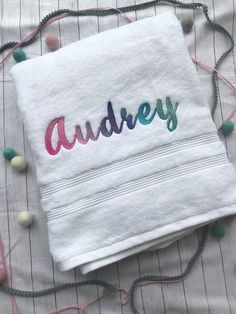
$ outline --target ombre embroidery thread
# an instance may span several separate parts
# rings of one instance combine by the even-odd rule
[[[78,125],[75,126],[75,133],[72,140],[68,139],[65,129],[65,117],[60,117],[55,119],[50,122],[46,130],[45,137],[45,145],[47,152],[51,155],[57,155],[63,147],[68,150],[72,149],[76,143],[84,145],[90,141],[97,141],[101,135],[105,137],[109,137],[113,134],[121,134],[126,123],[127,129],[133,130],[138,122],[143,125],[147,125],[151,124],[156,116],[158,116],[160,120],[165,120],[168,131],[172,132],[176,129],[178,124],[177,111],[179,104],[177,101],[173,106],[170,96],[165,99],[165,107],[161,99],[157,100],[154,110],[152,111],[151,105],[147,102],[142,103],[139,107],[136,116],[127,112],[126,108],[121,108],[120,113],[120,121],[118,125],[111,101],[108,101],[107,108],[107,114],[101,121],[96,131],[93,131],[90,122],[86,121],[85,124],[85,134],[83,134],[81,127]],[[53,138],[57,133],[57,139],[55,147],[53,147]]]

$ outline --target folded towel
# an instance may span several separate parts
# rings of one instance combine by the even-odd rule
[[[18,104],[35,159],[42,207],[47,217],[50,249],[53,257],[62,271],[78,266],[85,273],[143,250],[163,245],[201,225],[236,212],[236,178],[234,168],[228,160],[224,146],[219,139],[194,66],[187,50],[179,21],[172,12],[163,12],[154,17],[145,19],[119,28],[107,31],[71,44],[55,52],[17,64],[10,70],[16,85]]]

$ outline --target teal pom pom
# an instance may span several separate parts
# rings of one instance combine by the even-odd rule
[[[223,237],[224,237],[225,233],[225,228],[224,224],[220,223],[217,223],[212,227],[211,232],[212,230],[212,235],[217,238],[219,239]]]
[[[234,131],[234,124],[233,122],[229,120],[225,120],[222,124],[220,128],[220,129],[224,135],[228,135]]]
[[[27,57],[26,56],[25,52],[20,48],[16,48],[13,53],[13,58],[14,58],[16,62],[20,62],[25,61]]]
[[[8,147],[4,149],[3,154],[3,155],[6,160],[10,160],[16,156],[17,155],[15,150],[12,148]]]

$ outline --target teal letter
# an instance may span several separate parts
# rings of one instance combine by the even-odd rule
[[[167,127],[170,132],[174,131],[176,129],[177,125],[177,121],[176,112],[178,107],[178,103],[177,102],[173,108],[173,106],[169,97],[166,97],[166,113],[164,112],[163,107],[162,101],[159,99],[157,100],[156,109],[158,116],[163,120],[167,120]]]
[[[168,112],[166,113],[164,113],[163,109],[163,105],[161,100],[159,99],[157,100],[156,109],[157,113],[160,118],[160,119],[165,120],[167,120],[168,116]]]
[[[151,108],[149,104],[150,103],[144,102],[146,103],[141,104],[138,110],[137,117],[137,118],[141,124],[146,125],[150,124],[152,121],[154,117],[155,113],[154,111],[154,113],[148,120],[147,117],[150,113],[151,109]]]
[[[168,117],[167,122],[167,127],[170,132],[174,131],[176,129],[178,121],[177,120],[176,112],[178,107],[178,102],[176,103],[174,107],[173,106],[169,97],[167,97],[166,100],[166,104]]]

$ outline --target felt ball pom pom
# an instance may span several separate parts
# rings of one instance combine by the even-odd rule
[[[7,147],[6,147],[3,152],[3,155],[6,160],[10,160],[16,156],[17,155],[15,150],[13,148]]]
[[[27,58],[25,52],[20,48],[16,48],[13,53],[13,58],[14,58],[16,62],[21,62],[26,60]]]
[[[193,24],[193,18],[190,16],[184,16],[181,21],[182,28],[184,33],[188,33],[192,30]]]
[[[15,156],[15,157],[11,159],[11,166],[15,169],[19,171],[21,171],[25,169],[27,165],[27,162],[25,158],[21,156]]]
[[[33,221],[33,216],[30,212],[26,211],[20,211],[22,212],[18,213],[17,218],[17,222],[21,225],[26,227],[31,225]]]
[[[216,223],[212,228],[211,231],[213,236],[219,239],[223,237],[224,237],[225,233],[225,228],[224,224],[220,223]]]
[[[47,46],[50,51],[54,51],[58,49],[60,47],[60,43],[58,37],[57,37],[53,35],[47,35],[46,39],[45,41]]]
[[[7,273],[5,269],[1,269],[0,267],[0,284],[2,284],[6,282],[7,280]]]
[[[234,131],[234,124],[233,122],[229,120],[225,120],[222,124],[220,128],[220,129],[224,135],[228,135]]]

